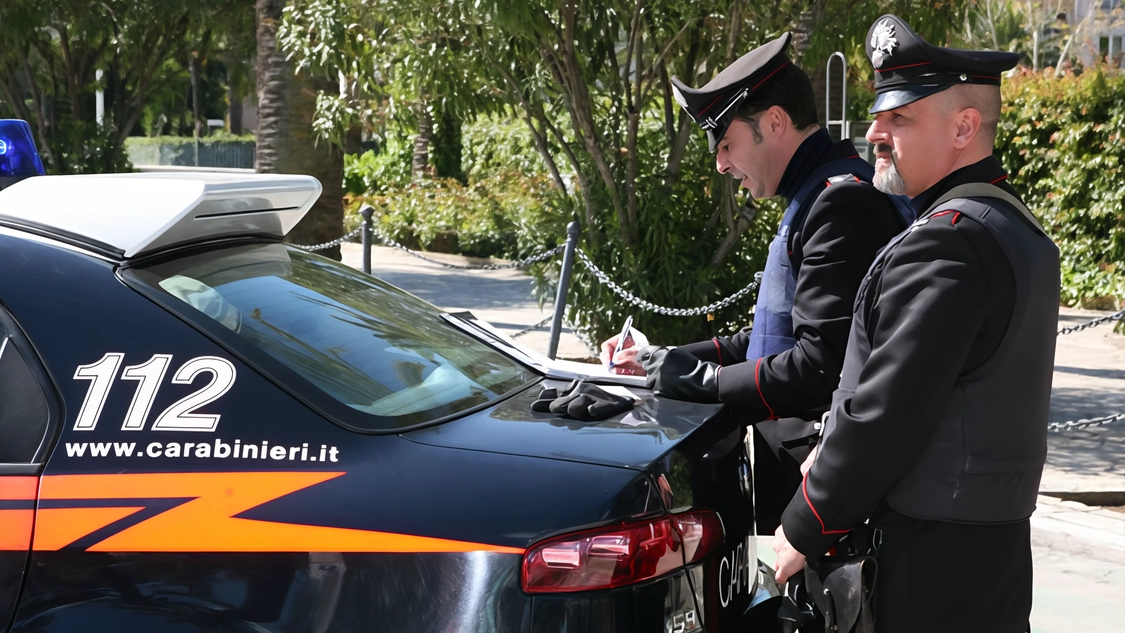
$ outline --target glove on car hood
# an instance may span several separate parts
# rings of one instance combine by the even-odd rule
[[[569,382],[547,380],[528,389],[493,408],[435,426],[405,433],[401,437],[420,443],[438,446],[562,460],[643,470],[720,412],[722,405],[694,403],[655,397],[646,389],[630,388],[631,392],[641,397],[632,410],[600,421],[580,421],[545,412],[532,412],[532,404],[544,386],[565,389]]]

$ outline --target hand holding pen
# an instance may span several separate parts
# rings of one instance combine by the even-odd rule
[[[603,342],[601,346],[601,360],[612,373],[631,375],[644,375],[645,373],[641,366],[636,360],[637,352],[640,346],[648,343],[640,332],[632,329],[632,317],[628,316],[620,334]]]

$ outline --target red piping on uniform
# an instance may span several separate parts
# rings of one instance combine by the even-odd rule
[[[853,175],[853,177],[857,183],[862,183],[863,181],[857,176]]]
[[[923,62],[919,63],[911,64],[885,69],[876,69],[876,72],[884,73],[885,72],[890,72],[896,70],[924,65],[928,65],[932,62]]]
[[[952,220],[952,224],[955,225],[960,218],[962,214],[960,212],[956,212],[953,217]]]
[[[697,116],[702,116],[708,110],[717,102],[722,98],[723,94],[721,94],[713,100],[706,108],[699,112]]]
[[[825,525],[819,514],[813,505],[807,493],[807,480],[808,476],[807,471],[803,478],[802,485],[802,489],[803,495],[807,503],[820,524],[821,528],[821,532],[823,535],[844,534],[849,532],[851,530],[827,530]]]
[[[751,93],[771,78],[775,74],[783,68],[787,66],[791,62],[787,61],[768,75],[752,88]]]
[[[996,183],[1006,179],[1009,177],[1009,173],[1004,175],[990,182],[992,183],[989,184],[996,184]]]
[[[713,338],[712,340],[716,347],[718,357],[720,366],[724,365],[723,364],[722,354],[721,347],[719,343],[717,338]]]
[[[766,406],[769,413],[769,420],[775,420],[779,418],[774,412],[772,408],[765,399],[760,386],[759,375],[760,365],[763,359],[760,357],[757,361],[755,368],[755,381],[757,390],[762,401]]]

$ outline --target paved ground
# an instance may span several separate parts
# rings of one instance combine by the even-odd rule
[[[453,310],[469,310],[502,331],[513,334],[538,323],[552,315],[554,297],[541,308],[533,295],[534,286],[530,277],[518,270],[453,270],[415,258],[398,249],[375,246],[372,255],[372,271],[374,275],[444,309]],[[563,328],[557,357],[567,359],[584,359],[590,356],[590,350],[567,328]],[[549,324],[519,337],[521,344],[546,355],[549,341]],[[498,260],[485,260],[451,255],[426,253],[425,257],[456,265],[496,264]],[[343,261],[357,268],[361,268],[362,252],[359,244],[345,243],[343,247]]]
[[[1125,422],[1095,429],[1051,434],[1043,482],[1037,511],[1032,520],[1036,570],[1033,633],[1099,633],[1125,630]],[[517,271],[457,271],[420,261],[398,250],[376,247],[373,253],[373,274],[441,307],[471,311],[503,330],[513,334],[551,316],[550,301],[541,309],[533,297],[531,279]],[[1125,336],[1113,334],[1111,324],[1058,338],[1050,421],[1058,422],[1125,412]],[[562,334],[558,357],[575,359],[589,356],[589,349],[568,330]],[[548,338],[546,326],[519,338],[523,344],[542,353],[547,351]],[[1105,313],[1063,309],[1060,327],[1083,322]],[[344,261],[359,268],[361,257],[358,244],[344,244]],[[434,259],[457,264],[483,263],[479,260],[446,255],[433,255]],[[773,560],[768,538],[761,538],[758,552],[764,560]],[[1098,503],[1123,507],[1113,509],[1098,507]],[[1091,505],[1058,498],[1080,499]],[[972,574],[972,561],[966,561]]]

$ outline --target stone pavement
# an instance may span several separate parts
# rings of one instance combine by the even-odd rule
[[[1034,633],[1096,633],[1125,630],[1125,420],[1105,427],[1050,434],[1048,457],[1036,513],[1032,519],[1035,568],[1035,604],[1032,621]],[[513,334],[539,322],[551,315],[551,300],[541,308],[533,296],[532,280],[518,270],[484,271],[451,270],[412,257],[396,249],[374,247],[373,274],[440,307],[452,310],[469,310],[502,330]],[[1058,338],[1050,420],[1058,422],[1125,412],[1125,337],[1112,332],[1113,324],[1108,324]],[[591,351],[569,330],[563,332],[558,357],[574,359],[588,357]],[[1079,324],[1106,313],[1063,308],[1059,327]],[[542,327],[517,339],[529,348],[546,353],[549,328]],[[359,244],[343,244],[344,262],[358,268],[362,259]],[[456,264],[497,263],[450,255],[425,254],[433,259]],[[759,537],[758,550],[762,560],[773,561],[769,537]],[[969,573],[988,573],[972,569],[972,561],[965,561]],[[1097,504],[1122,507],[1104,509]]]
[[[1094,328],[1059,337],[1056,349],[1055,370],[1051,402],[1051,423],[1125,413],[1125,337],[1112,332],[1114,324],[1108,323]],[[1049,451],[1041,491],[1049,493],[1100,493],[1101,498],[1090,496],[1077,498],[1114,505],[1125,505],[1125,420],[1113,424],[1088,430],[1053,433],[1049,435]],[[1063,308],[1059,326],[1065,327],[1088,321],[1107,313]]]

